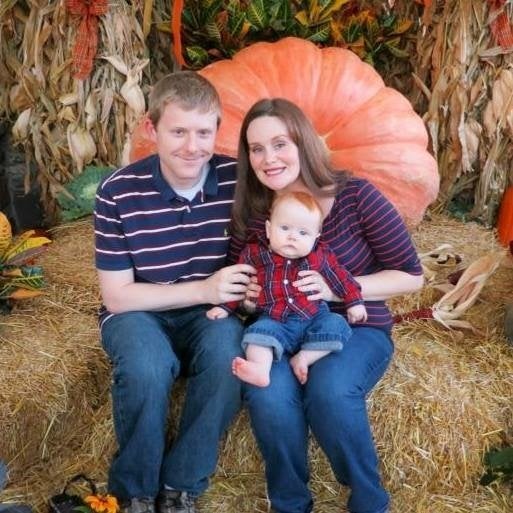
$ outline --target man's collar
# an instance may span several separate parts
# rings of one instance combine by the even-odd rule
[[[164,178],[161,169],[160,162],[160,158],[157,158],[152,161],[150,167],[154,182],[157,189],[161,194],[164,200],[171,201],[177,197],[177,195],[175,191]],[[218,192],[218,180],[217,171],[215,163],[215,154],[206,165],[210,167],[203,188],[203,194],[216,196]]]

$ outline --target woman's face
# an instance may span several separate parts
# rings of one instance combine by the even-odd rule
[[[287,127],[280,118],[273,116],[263,116],[253,120],[248,126],[247,137],[250,163],[259,181],[271,190],[283,192],[300,180],[300,168],[298,146],[291,140]]]

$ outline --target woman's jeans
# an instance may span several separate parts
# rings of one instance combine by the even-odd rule
[[[308,513],[312,511],[312,497],[308,486],[309,476],[307,452],[309,426],[329,460],[338,481],[352,489],[347,507],[351,513],[379,513],[386,512],[389,498],[380,481],[377,456],[369,424],[366,406],[366,396],[383,375],[393,355],[393,345],[388,334],[375,328],[354,327],[352,336],[340,352],[332,353],[310,366],[307,383],[301,387],[292,371],[287,357],[272,365],[270,386],[263,388],[245,385],[244,396],[249,409],[253,430],[265,462],[268,492],[273,510],[277,513]]]
[[[240,407],[240,381],[232,375],[231,364],[233,358],[241,355],[242,325],[235,316],[213,321],[206,318],[204,307],[192,307],[161,312],[131,312],[115,315],[104,323],[102,330],[102,343],[113,365],[112,396],[114,423],[118,444],[118,450],[112,462],[109,475],[109,491],[121,499],[155,497],[164,485],[198,496],[207,488],[209,476],[215,471],[220,438]],[[187,389],[177,436],[170,449],[166,451],[166,428],[171,387],[180,373],[187,377]]]

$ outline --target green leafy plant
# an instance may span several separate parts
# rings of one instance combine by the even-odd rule
[[[480,484],[486,486],[497,480],[511,480],[513,477],[513,447],[509,446],[501,449],[493,449],[487,452],[484,457],[485,474],[480,478]]]
[[[43,293],[40,289],[44,286],[43,271],[41,267],[32,265],[33,260],[42,253],[51,240],[45,236],[40,236],[33,230],[26,231],[17,237],[13,238],[10,224],[6,216],[0,212],[0,302],[4,303],[8,301],[34,297]]]
[[[87,166],[82,173],[65,185],[63,191],[57,195],[57,201],[61,209],[61,219],[66,222],[74,220],[93,213],[96,191],[99,184],[106,175],[112,171],[112,168],[108,167]]]
[[[388,58],[404,58],[408,56],[404,46],[404,38],[414,23],[410,20],[401,20],[388,9],[381,12],[360,9],[360,2],[352,0],[186,0],[181,16],[185,55],[190,66],[194,68],[200,68],[213,61],[230,57],[244,47],[258,41],[274,41],[289,36],[299,37],[324,46],[340,46],[349,48],[372,65],[379,66]]]
[[[367,9],[356,15],[350,16],[342,31],[342,37],[347,47],[356,53],[365,61],[374,66],[379,66],[390,55],[394,57],[403,59],[408,57],[408,53],[401,48],[402,36],[408,32],[414,23],[410,20],[403,20],[399,18],[394,14],[390,12],[379,15]]]

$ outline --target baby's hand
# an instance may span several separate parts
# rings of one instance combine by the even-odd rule
[[[225,318],[228,316],[228,312],[224,309],[218,306],[215,306],[206,312],[206,316],[211,320],[215,320]]]
[[[367,315],[366,307],[362,304],[358,305],[355,305],[347,308],[347,315],[349,324],[352,324],[366,321],[368,316]]]
[[[256,276],[251,276],[250,282],[247,287],[246,296],[242,303],[244,310],[249,313],[254,313],[256,309],[256,305],[258,297],[261,291],[262,287],[258,284]]]

